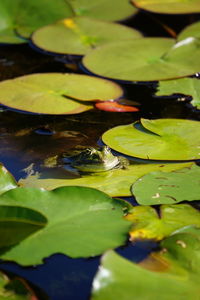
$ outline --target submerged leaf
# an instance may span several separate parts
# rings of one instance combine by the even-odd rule
[[[178,161],[185,160],[194,160],[200,158],[200,138],[199,134],[200,126],[200,122],[181,119],[159,119],[153,120],[141,119],[140,123],[138,122],[128,125],[117,126],[105,132],[102,137],[103,142],[111,148],[117,151],[130,156],[151,160],[174,160]]]
[[[131,189],[138,203],[142,205],[168,204],[177,203],[183,201],[189,201],[200,200],[200,184],[199,180],[200,176],[200,168],[194,164],[193,166],[177,170],[167,173],[160,172],[158,171],[152,172],[142,177],[137,181],[133,185]]]
[[[125,218],[133,223],[133,226],[130,232],[131,240],[144,239],[152,239],[161,240],[165,237],[169,236],[172,232],[185,226],[192,225],[190,224],[200,227],[200,212],[191,206],[186,204],[175,205],[162,205],[159,209],[159,213],[155,209],[150,206],[137,206],[132,208],[129,213]]]
[[[76,114],[87,110],[94,107],[87,102],[97,100],[104,101],[114,99],[122,96],[123,92],[120,86],[113,82],[107,80],[85,75],[76,74],[48,73],[44,73],[40,74],[33,74],[19,77],[14,79],[2,81],[0,84],[0,103],[7,106],[20,110],[36,113],[53,114]]]
[[[98,255],[102,253],[107,249],[114,248],[123,244],[126,240],[130,225],[130,222],[123,219],[123,210],[127,210],[127,205],[124,201],[113,199],[101,192],[95,189],[80,187],[64,187],[49,192],[44,190],[23,188],[18,188],[3,194],[0,198],[0,206],[10,206],[19,208],[19,215],[25,209],[35,210],[38,214],[42,214],[47,219],[47,223],[43,228],[27,237],[9,249],[5,249],[1,254],[1,259],[13,260],[23,265],[33,265],[41,263],[44,258],[56,253],[61,253],[73,257],[85,257]]]
[[[114,300],[119,297],[124,300],[137,299],[143,299],[154,300],[161,296],[163,300],[175,300],[179,299],[184,300],[198,300],[200,291],[199,284],[199,271],[200,257],[199,253],[200,245],[200,229],[196,229],[192,227],[180,230],[164,240],[161,245],[163,249],[159,252],[152,253],[147,259],[138,265],[127,260],[112,251],[107,252],[103,257],[101,266],[96,275],[93,283],[92,300]]]

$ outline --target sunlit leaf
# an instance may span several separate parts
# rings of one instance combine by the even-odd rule
[[[20,110],[36,113],[53,114],[74,114],[82,112],[92,108],[92,105],[88,104],[88,101],[102,100],[103,101],[117,98],[121,96],[123,92],[120,86],[110,81],[85,75],[75,74],[49,73],[44,73],[40,74],[34,74],[20,77],[13,79],[0,82],[0,103],[7,106]]]
[[[143,299],[154,300],[161,296],[163,300],[175,300],[179,299],[184,300],[190,299],[197,300],[200,292],[199,283],[199,271],[200,257],[199,253],[200,245],[200,229],[196,229],[191,227],[191,228],[181,230],[172,236],[165,239],[161,245],[163,249],[150,255],[147,259],[138,265],[127,260],[112,251],[107,252],[103,257],[101,266],[96,275],[93,283],[92,300],[114,300],[118,298],[125,300],[136,299]]]
[[[200,109],[200,81],[196,78],[181,78],[183,79],[172,80],[159,82],[158,90],[156,93],[157,96],[167,96],[175,94],[182,94],[188,96],[192,96],[193,100],[192,98],[191,104],[199,109]]]
[[[37,0],[0,0],[0,20],[1,18],[0,27],[0,43],[23,43],[27,41],[23,39],[17,35],[16,31],[25,38],[29,37],[32,32],[36,29],[40,27],[51,23],[63,18],[73,15],[73,12],[70,5],[64,0],[59,0],[55,2],[54,0],[45,0],[41,1]]]
[[[17,187],[17,184],[14,178],[2,164],[0,164],[0,194],[1,194],[9,190]]]
[[[41,49],[49,52],[62,54],[83,55],[95,47],[99,46],[118,40],[134,39],[141,36],[139,32],[129,27],[114,23],[97,20],[85,17],[74,17],[65,19],[58,22],[38,29],[32,36],[32,41],[37,47]]]
[[[200,167],[194,165],[191,167],[189,167],[167,173],[156,171],[142,177],[137,181],[133,185],[131,189],[136,198],[138,203],[142,205],[167,204],[172,204],[187,200],[188,201],[200,200],[200,185],[199,181],[200,175]]]
[[[199,13],[200,11],[200,4],[199,0],[189,0],[185,1],[175,0],[131,0],[131,1],[136,7],[147,10],[157,13],[172,14],[182,14]]]
[[[61,253],[73,257],[83,257],[94,256],[102,253],[107,249],[114,248],[123,244],[126,240],[130,225],[128,221],[123,219],[123,210],[126,210],[127,204],[120,200],[113,199],[98,190],[81,187],[64,187],[51,191],[47,191],[38,189],[18,188],[14,189],[3,194],[0,198],[0,206],[10,206],[19,208],[19,213],[25,209],[35,210],[39,214],[43,214],[47,219],[47,224],[41,229],[29,236],[1,254],[1,259],[13,260],[23,265],[31,265],[41,263],[44,258],[56,253]]]
[[[83,64],[88,71],[101,76],[118,80],[131,81],[150,81],[171,79],[183,77],[194,74],[200,70],[200,63],[199,59],[200,51],[200,43],[198,39],[192,38],[175,43],[175,40],[167,38],[140,38],[140,39],[115,42],[100,47],[88,53],[83,59]]]
[[[178,161],[185,160],[194,160],[200,158],[200,138],[199,134],[200,126],[200,122],[181,119],[157,119],[153,120],[141,119],[141,122],[137,122],[129,125],[124,125],[115,127],[105,132],[102,137],[103,142],[111,148],[117,151],[127,155],[149,160],[174,160]]]
[[[24,179],[20,179],[19,184],[23,186],[30,187],[35,187],[44,188],[50,190],[62,186],[84,186],[96,188],[108,194],[113,197],[116,196],[131,196],[131,186],[137,179],[146,174],[153,171],[159,170],[169,172],[173,170],[177,170],[184,167],[192,165],[188,163],[187,164],[183,163],[183,164],[130,164],[127,168],[123,169],[115,169],[105,172],[86,174],[82,174],[80,178],[69,179],[66,173],[66,178],[63,177],[63,170],[60,174],[60,178],[58,172],[56,178],[53,171],[46,173],[31,175]]]
[[[150,206],[136,206],[132,208],[132,209],[126,217],[126,219],[133,222],[133,226],[130,232],[131,240],[144,239],[151,239],[160,240],[170,235],[174,231],[182,227],[190,225],[194,225],[200,228],[200,212],[191,206],[186,204],[181,204],[177,205],[173,204],[171,205],[161,205],[158,212],[157,210]]]

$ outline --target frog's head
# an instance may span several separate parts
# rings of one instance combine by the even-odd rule
[[[115,167],[119,162],[118,157],[114,156],[108,146],[103,146],[102,148],[98,149],[91,147],[84,150],[81,153],[74,157],[72,164],[73,166],[82,171],[91,172],[98,172],[107,170]]]
[[[104,162],[112,158],[113,158],[113,156],[110,149],[106,146],[104,146],[100,149],[96,149],[92,147],[86,149],[81,152],[77,157],[78,160],[81,161],[83,162],[81,163],[92,161],[98,163]]]

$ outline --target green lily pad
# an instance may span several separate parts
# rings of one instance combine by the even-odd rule
[[[122,96],[123,92],[120,86],[110,81],[85,75],[73,74],[51,73],[43,73],[41,74],[36,74],[23,76],[13,79],[0,82],[0,103],[9,107],[21,110],[35,113],[52,114],[74,114],[82,112],[92,108],[92,105],[88,104],[88,101],[104,101],[114,99]]]
[[[107,172],[94,173],[88,174],[82,174],[80,178],[68,179],[68,178],[66,173],[66,178],[63,178],[63,171],[61,177],[57,175],[56,179],[53,172],[44,173],[31,175],[24,179],[20,179],[19,183],[21,186],[42,188],[50,190],[63,186],[83,186],[95,188],[104,192],[113,197],[120,196],[131,196],[131,186],[137,179],[146,174],[153,171],[158,170],[169,172],[188,166],[189,167],[192,163],[185,163],[181,164],[133,164],[129,165],[126,169],[114,169]]]
[[[133,223],[133,226],[130,232],[131,240],[144,239],[150,239],[161,240],[165,237],[169,236],[173,232],[185,226],[194,225],[200,228],[200,212],[194,208],[190,205],[186,204],[181,204],[177,205],[173,204],[171,205],[161,205],[159,209],[159,214],[155,209],[150,206],[137,206],[132,208],[129,213],[125,218]],[[145,191],[145,185],[144,188]]]
[[[192,98],[191,104],[199,109],[200,109],[200,80],[196,78],[181,78],[183,79],[172,80],[159,82],[158,90],[156,93],[157,96],[167,96],[175,94],[181,94],[189,96],[192,96],[193,100]]]
[[[73,1],[75,0],[66,0],[69,2],[72,7],[75,14],[75,15],[82,16],[86,16],[98,19],[109,21],[117,21],[125,19],[135,14],[138,10],[132,6],[128,0],[91,0],[79,0]]]
[[[47,220],[47,224],[41,229],[33,233],[26,238],[2,253],[0,258],[15,261],[23,265],[33,265],[42,263],[42,259],[56,253],[61,253],[73,257],[86,257],[98,255],[102,253],[107,249],[114,248],[125,243],[130,226],[130,222],[123,219],[123,210],[127,210],[127,205],[124,201],[113,199],[101,192],[95,189],[80,187],[64,187],[51,191],[47,191],[38,189],[20,188],[16,188],[1,195],[0,200],[0,207],[19,207],[18,214],[23,213],[24,209],[35,210],[38,214],[42,214]]]
[[[129,27],[114,23],[108,22],[92,19],[85,17],[74,17],[65,19],[58,22],[41,28],[34,32],[32,36],[32,42],[39,48],[50,52],[62,54],[83,55],[95,47],[109,43],[116,40],[133,39],[140,37],[141,35],[139,32]]]
[[[199,0],[189,0],[185,1],[175,0],[131,0],[132,3],[138,8],[143,9],[157,13],[172,14],[182,14],[199,13],[200,11],[200,4]]]
[[[103,142],[111,148],[117,151],[130,156],[151,160],[169,160],[173,161],[190,160],[195,160],[200,158],[200,138],[199,134],[200,126],[200,122],[181,119],[159,119],[153,120],[141,119],[141,121],[132,124],[119,126],[113,128],[105,132],[102,137]]]
[[[177,203],[183,201],[189,201],[200,200],[200,185],[199,181],[200,175],[200,167],[193,165],[193,166],[177,170],[167,173],[160,172],[158,171],[152,172],[142,177],[137,181],[133,185],[131,189],[135,196],[138,203],[142,205],[167,204],[171,204]]]
[[[0,43],[22,43],[27,42],[16,34],[16,31],[21,35],[26,38],[30,36],[33,31],[40,27],[51,23],[63,18],[68,17],[73,15],[72,9],[70,5],[67,1],[63,0],[59,0],[55,2],[54,0],[42,0],[44,1],[36,0],[0,0],[0,17],[1,21],[0,28]]]
[[[198,39],[192,38],[186,41],[181,41],[175,44],[174,39],[160,38],[139,38],[141,39],[114,42],[97,48],[87,54],[83,59],[83,63],[86,69],[95,74],[108,78],[127,81],[150,81],[171,79],[183,77],[199,72],[200,68],[200,63],[199,59],[200,53],[200,43]]]
[[[200,229],[191,228],[185,230],[181,230],[172,236],[165,239],[161,244],[163,249],[150,255],[146,260],[138,265],[127,260],[112,251],[108,251],[103,257],[101,266],[93,282],[92,300],[114,300],[118,298],[123,300],[138,299],[145,299],[152,300],[159,299],[161,294],[162,300],[175,300],[179,299],[184,300],[197,300],[200,292],[199,283],[199,271],[200,257],[199,253],[200,245]]]
[[[2,164],[0,164],[0,195],[5,192],[9,190],[17,187],[17,183],[14,178]]]

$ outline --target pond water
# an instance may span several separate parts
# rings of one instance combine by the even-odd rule
[[[156,83],[151,84],[124,84],[123,86],[126,98],[140,103],[140,111],[136,113],[122,113],[106,112],[94,110],[77,115],[57,116],[51,116],[27,114],[11,110],[1,106],[0,129],[0,160],[15,177],[17,180],[26,175],[24,169],[33,163],[36,169],[40,166],[45,158],[65,152],[69,152],[79,147],[96,146],[103,132],[117,125],[128,124],[133,122],[141,117],[148,118],[183,118],[199,120],[200,113],[190,105],[188,100],[184,101],[173,101],[169,98],[164,100],[161,98],[157,99],[152,97],[152,92],[156,87]],[[11,271],[24,277],[43,289],[52,300],[84,300],[89,299],[89,296],[92,280],[97,270],[99,263],[99,257],[87,259],[71,259],[61,254],[57,254],[45,260],[44,264],[40,266],[28,268],[23,268],[13,263],[9,263],[1,262],[0,269]],[[49,56],[35,51],[27,45],[20,45],[14,46],[2,45],[0,48],[0,80],[8,79],[27,74],[47,72],[71,72],[62,62],[61,58]],[[130,244],[119,249],[120,254],[134,261],[138,261],[145,257],[149,252],[157,246],[155,243],[147,242],[143,242],[134,245]],[[159,35],[164,35],[163,30],[156,30],[159,25],[152,21],[152,27],[146,27],[144,20],[151,17],[142,14],[133,20],[129,20],[129,24],[137,27],[142,24],[146,35],[156,34]],[[186,21],[182,15],[176,26],[183,27]],[[170,22],[174,23],[175,17],[172,17]]]

